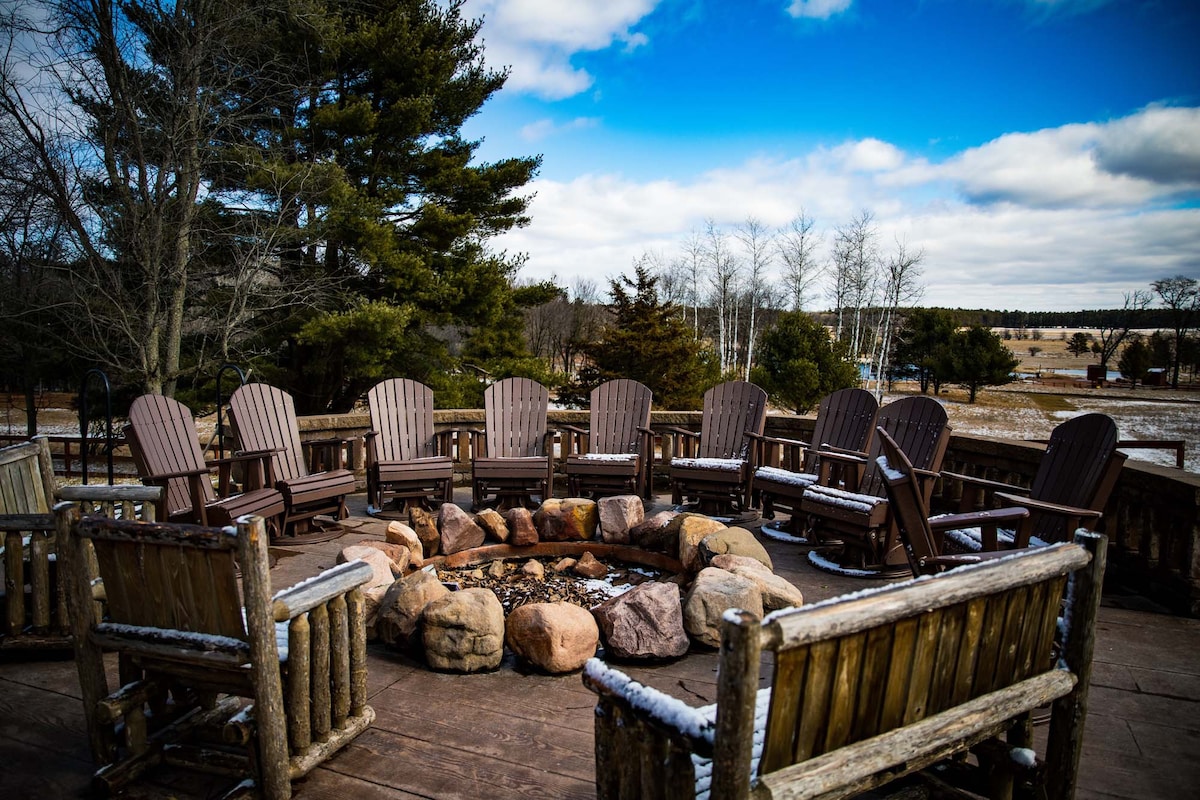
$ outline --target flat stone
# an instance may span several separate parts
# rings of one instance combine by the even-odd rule
[[[679,589],[674,583],[655,582],[644,583],[606,601],[592,610],[600,629],[606,650],[615,657],[627,659],[665,659],[681,657],[687,653],[690,643],[683,624],[683,615]]]
[[[494,669],[499,666],[503,657],[505,626],[503,607],[491,589],[473,588],[449,593],[426,606],[421,618],[426,661],[433,669],[465,673]]]
[[[440,548],[442,553],[448,555],[482,546],[485,540],[484,530],[471,516],[453,503],[444,503],[439,510],[438,519],[441,541]]]
[[[634,495],[621,495],[601,498],[598,502],[598,510],[601,538],[605,543],[627,545],[630,541],[630,529],[642,522],[645,516],[645,510],[641,498]]]
[[[389,555],[380,549],[373,547],[358,545],[342,548],[336,560],[341,564],[353,560],[362,560],[372,568],[372,577],[368,583],[364,584],[365,588],[384,586],[390,586],[396,578],[392,566],[393,562]]]
[[[513,610],[506,623],[505,639],[509,647],[521,660],[545,672],[557,674],[580,669],[587,660],[595,655],[599,641],[599,631],[595,620],[590,612],[571,603],[528,603]]]
[[[708,566],[714,557],[724,554],[742,555],[762,562],[768,569],[773,569],[771,558],[763,546],[750,531],[740,527],[734,527],[716,531],[703,538],[697,549],[701,563]]]
[[[339,555],[339,563],[346,560],[346,551],[359,547],[373,548],[384,552],[391,561],[391,568],[393,575],[397,577],[402,576],[411,565],[411,552],[405,545],[388,542],[383,542],[372,540],[364,540],[351,547],[344,548]]]
[[[761,594],[756,584],[749,579],[718,568],[708,567],[699,572],[683,604],[684,627],[688,634],[698,643],[711,647],[719,647],[722,616],[730,609],[740,609],[748,611],[759,617],[763,617],[763,607]]]
[[[728,571],[752,581],[756,584],[761,594],[764,613],[790,607],[801,607],[804,602],[803,594],[800,589],[782,577],[760,566],[759,567],[735,566]]]

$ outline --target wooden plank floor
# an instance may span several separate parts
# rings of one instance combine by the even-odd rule
[[[369,694],[378,716],[374,726],[294,788],[302,800],[372,800],[376,798],[593,798],[592,740],[594,696],[583,688],[579,675],[549,676],[524,673],[509,655],[497,672],[466,676],[434,673],[408,658],[373,644],[369,650]],[[1200,781],[1200,621],[1105,605],[1101,612],[1079,796],[1099,798],[1192,798]],[[86,796],[91,769],[73,660],[35,660],[0,654],[0,798]],[[272,551],[278,558],[271,579],[283,587],[333,564],[339,548],[361,539],[383,537],[384,524],[364,516],[364,497],[352,497],[352,531],[335,542]],[[678,662],[652,667],[627,667],[636,678],[696,705],[714,701],[716,658],[712,652],[694,652]],[[807,565],[804,548],[763,539],[779,573],[800,587],[810,602],[883,582],[830,576]],[[219,795],[231,782],[162,767],[122,795],[130,798],[205,798]]]

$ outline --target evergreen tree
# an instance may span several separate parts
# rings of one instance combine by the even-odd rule
[[[832,342],[827,329],[802,312],[786,312],[781,314],[774,325],[763,333],[756,365],[751,372],[751,380],[766,390],[773,403],[799,414],[806,413],[825,396],[840,389],[860,385],[858,365],[850,359],[844,344]]]
[[[937,369],[946,381],[968,388],[968,403],[974,403],[979,389],[985,386],[1007,384],[1013,380],[1012,371],[1018,366],[1018,361],[1000,338],[989,329],[976,325],[962,331],[956,331],[938,361]]]
[[[718,381],[719,377],[715,361],[692,336],[677,307],[672,303],[660,302],[657,290],[658,279],[643,265],[636,265],[633,278],[625,276],[610,281],[614,317],[611,324],[604,328],[598,340],[585,347],[584,351],[592,364],[581,370],[577,387],[580,395],[585,396],[594,387],[607,380],[629,378],[642,382],[653,391],[655,407],[664,410],[692,410],[701,408],[703,392]]]
[[[1118,360],[1118,369],[1123,377],[1130,381],[1130,389],[1135,388],[1139,380],[1144,381],[1147,371],[1151,368],[1152,358],[1152,349],[1141,336],[1133,335],[1123,350]]]
[[[1078,330],[1071,337],[1066,346],[1068,352],[1077,357],[1081,357],[1087,354],[1091,347],[1091,337],[1087,334]]]
[[[939,352],[949,343],[958,324],[951,312],[939,309],[913,308],[909,313],[896,338],[891,361],[895,366],[893,373],[899,377],[910,377],[917,380],[922,394],[926,393],[933,382],[936,393],[940,383],[935,375]]]

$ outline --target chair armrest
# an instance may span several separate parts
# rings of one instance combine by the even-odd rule
[[[1009,507],[1000,509],[941,515],[929,519],[930,528],[935,532],[968,527],[976,527],[984,524],[1015,523],[1030,516],[1028,509],[1017,507]]]
[[[177,478],[191,478],[195,476],[210,475],[213,470],[207,467],[192,470],[188,470],[170,473],[158,473],[142,476],[141,479],[144,482],[159,482]]]
[[[857,457],[866,460],[868,455],[865,451],[861,451],[838,447],[827,443],[823,443],[818,446],[818,451],[820,455],[829,454],[838,454]]]
[[[711,757],[715,728],[715,722],[697,709],[676,698],[633,680],[620,671],[609,667],[597,658],[591,658],[585,665],[582,677],[584,685],[602,698],[619,701],[629,707],[635,715],[672,737],[680,739],[691,745],[694,752],[703,757]]]
[[[230,496],[231,482],[231,467],[235,464],[242,463],[251,464],[258,462],[257,468],[247,468],[243,481],[245,492],[273,486],[275,482],[274,477],[272,456],[284,448],[247,451],[238,451],[226,458],[210,460],[206,462],[209,466],[219,467],[218,494],[222,498]]]
[[[1020,506],[1041,514],[1048,514],[1064,518],[1069,535],[1085,520],[1095,522],[1104,515],[1101,511],[1063,505],[1037,500],[1027,497],[998,492],[996,496],[999,500],[1009,505]],[[1013,548],[1024,548],[1029,546],[1030,529],[1028,525],[1019,526]]]
[[[371,580],[374,571],[366,562],[356,559],[326,570],[314,577],[294,585],[275,594],[272,601],[272,613],[276,622],[288,621],[340,595],[345,594]]]
[[[690,438],[699,438],[700,434],[699,432],[692,431],[685,428],[674,426],[666,428],[666,431]]]
[[[331,465],[324,469],[340,469],[344,468],[343,447],[354,442],[353,438],[330,437],[325,439],[319,439],[301,440],[301,449],[311,457],[313,450],[322,449],[327,450],[331,455]]]
[[[561,454],[564,459],[568,456],[573,455],[580,455],[584,453],[584,448],[583,443],[585,438],[590,438],[590,429],[580,427],[572,425],[563,425],[559,427],[563,434],[564,444]],[[590,441],[588,450],[590,450]]]
[[[942,477],[946,479],[959,482],[962,487],[962,493],[959,504],[959,511],[964,512],[969,512],[980,507],[986,508],[994,505],[997,493],[1020,494],[1028,494],[1028,490],[1015,485],[943,470]]]
[[[998,491],[1007,492],[1011,494],[1028,494],[1028,490],[1021,487],[1003,482],[947,471],[942,471],[941,475],[946,478],[960,482],[964,484],[989,488]]]

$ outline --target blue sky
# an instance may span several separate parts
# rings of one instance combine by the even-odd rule
[[[1171,275],[1200,275],[1200,1],[1187,0],[554,0],[466,0],[465,14],[485,18],[482,33],[488,65],[511,68],[508,84],[466,127],[465,135],[483,139],[482,160],[541,153],[530,226],[500,239],[498,247],[529,254],[521,277],[571,285],[581,277],[602,284],[646,253],[665,264],[681,256],[682,242],[710,222],[731,234],[750,217],[781,229],[803,209],[829,245],[837,228],[865,209],[875,215],[880,253],[886,257],[898,244],[924,251],[922,305],[1048,310],[1120,306],[1124,293]],[[811,306],[827,304],[818,291]]]

